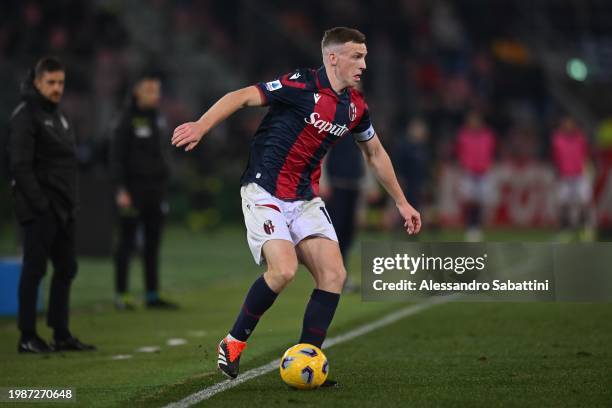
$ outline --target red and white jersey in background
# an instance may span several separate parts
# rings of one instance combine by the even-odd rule
[[[552,141],[552,154],[555,165],[560,176],[566,178],[579,176],[583,174],[588,156],[588,147],[587,138],[581,130],[577,129],[569,132],[558,130],[553,134]]]
[[[490,128],[486,127],[475,129],[467,127],[463,127],[459,131],[457,139],[456,150],[459,163],[462,168],[473,174],[481,175],[485,173],[490,169],[494,162],[496,145],[495,136],[493,132]]]

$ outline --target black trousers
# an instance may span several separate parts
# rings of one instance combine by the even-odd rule
[[[137,234],[141,225],[143,232],[143,243],[142,252],[146,292],[157,292],[159,288],[159,254],[164,218],[162,207],[164,200],[164,192],[153,190],[130,192],[134,207],[126,211],[120,212],[119,221],[119,238],[115,256],[115,292],[122,294],[128,292],[128,276],[130,260],[136,247]]]
[[[333,188],[331,198],[326,203],[326,207],[329,213],[337,235],[341,252],[345,263],[347,259],[349,251],[353,241],[355,230],[357,203],[359,196],[359,189]]]
[[[62,222],[52,210],[48,210],[45,214],[23,224],[23,263],[19,286],[19,305],[18,326],[21,331],[35,331],[36,325],[36,309],[39,285],[47,270],[47,261],[51,260],[54,270],[51,282],[47,319],[48,326],[57,330],[68,329],[69,321],[69,301],[71,284],[77,272],[77,266],[75,246],[75,227],[73,221]]]

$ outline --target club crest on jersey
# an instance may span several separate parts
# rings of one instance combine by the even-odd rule
[[[349,118],[352,123],[356,118],[357,114],[357,110],[356,105],[352,102],[351,101],[349,108]]]
[[[309,118],[304,119],[307,124],[311,124],[314,128],[318,129],[318,133],[328,132],[330,134],[340,137],[349,131],[346,125],[338,125],[322,119],[320,119],[320,114],[317,112],[313,112]]]
[[[266,220],[264,223],[263,227],[266,234],[271,235],[274,231],[275,228],[271,220]]]

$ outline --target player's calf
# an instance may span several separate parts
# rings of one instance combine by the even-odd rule
[[[324,341],[329,327],[333,319],[340,297],[339,293],[334,293],[319,289],[313,291],[305,311],[302,331],[299,343],[305,343],[314,345],[320,348]]]

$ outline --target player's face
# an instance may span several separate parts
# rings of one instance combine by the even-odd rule
[[[63,95],[65,80],[65,71],[55,71],[49,72],[45,71],[39,76],[34,79],[34,85],[43,97],[54,103],[59,103]]]
[[[158,108],[161,97],[161,82],[157,79],[143,79],[136,85],[135,90],[135,94],[139,107],[146,109],[149,108]]]
[[[345,84],[350,87],[356,87],[360,82],[363,72],[366,68],[365,58],[367,54],[367,49],[365,44],[360,44],[352,42],[348,42],[340,46],[337,56],[336,63],[336,70],[338,78]]]

